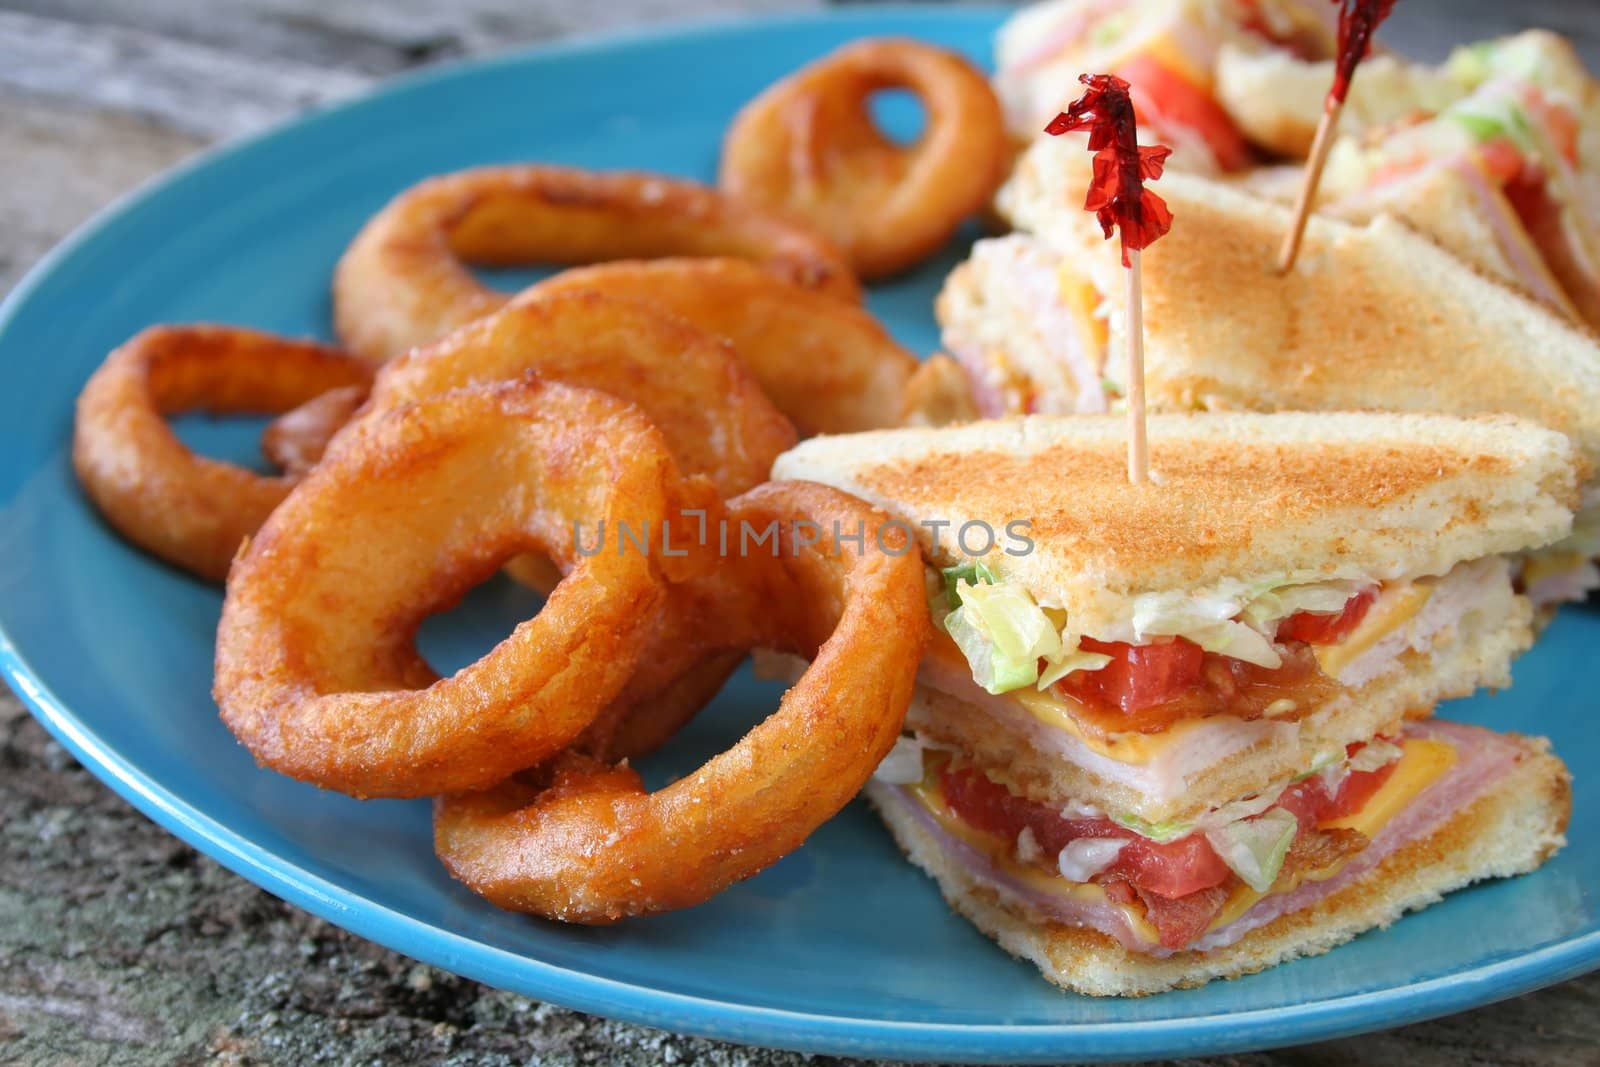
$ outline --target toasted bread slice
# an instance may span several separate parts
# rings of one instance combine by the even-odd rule
[[[1528,417],[1572,435],[1592,469],[1600,469],[1600,344],[1593,333],[1469,266],[1392,217],[1382,215],[1361,226],[1317,215],[1310,220],[1298,264],[1287,277],[1278,277],[1272,265],[1291,216],[1288,208],[1219,182],[1172,172],[1159,185],[1179,223],[1143,256],[1145,367],[1150,403],[1159,409],[1352,410],[1438,411],[1459,414],[1502,412]],[[1088,273],[1102,292],[1120,293],[1121,269],[1116,252],[1061,208],[1042,166],[1022,167],[1014,177],[1005,204],[1013,219],[1054,251],[1066,270]],[[1121,351],[1124,313],[1119,300],[1107,301],[1111,353]],[[1120,359],[1106,360],[1106,376],[1120,379]],[[1002,277],[983,283],[992,289],[1007,284]],[[946,330],[974,328],[945,322]]]
[[[1229,596],[1243,587],[1358,577],[1372,581],[1445,573],[1461,561],[1537,548],[1567,535],[1577,494],[1573,447],[1561,434],[1506,416],[1463,419],[1435,415],[1287,414],[1153,415],[1148,423],[1152,482],[1134,487],[1126,480],[1125,423],[1117,416],[1031,416],[939,429],[909,429],[810,439],[777,459],[773,476],[825,482],[861,496],[916,527],[931,561],[946,567],[965,558],[957,533],[970,521],[993,531],[996,547],[978,554],[998,577],[1022,584],[1040,605],[1067,610],[1078,633],[1109,633],[1132,616],[1131,598],[1148,593]],[[948,523],[939,538],[931,522]]]

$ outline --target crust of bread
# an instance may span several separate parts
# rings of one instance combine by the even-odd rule
[[[918,735],[963,751],[980,767],[1004,770],[1009,786],[1033,800],[1058,805],[1074,800],[1103,810],[1134,815],[1151,823],[1186,819],[1284,781],[1314,765],[1319,756],[1394,730],[1406,719],[1427,717],[1437,702],[1470,694],[1480,687],[1508,687],[1511,661],[1533,644],[1532,613],[1526,598],[1513,596],[1506,588],[1503,602],[1482,605],[1426,654],[1407,653],[1400,669],[1380,676],[1365,686],[1331,702],[1291,727],[1287,724],[1255,743],[1176,783],[1166,795],[1132,783],[1113,781],[1036,742],[1028,729],[1033,720],[1019,707],[1012,722],[1003,722],[971,703],[919,685],[905,724]]]
[[[1577,496],[1573,449],[1560,434],[1504,416],[1466,420],[1434,415],[1286,414],[1153,415],[1148,422],[1152,482],[1135,486],[1126,480],[1125,421],[1119,416],[1029,416],[937,429],[908,429],[809,439],[776,460],[773,477],[819,481],[856,493],[916,528],[929,559],[944,567],[962,557],[956,532],[969,521],[987,525],[997,540],[982,558],[1002,579],[1021,582],[1042,605],[1066,609],[1079,633],[1110,633],[1133,614],[1129,598],[1146,593],[1226,594],[1241,582],[1291,583],[1346,577],[1380,580],[1446,572],[1460,561],[1536,548],[1566,536]],[[1031,549],[1004,535],[1013,522],[1025,522]],[[928,522],[949,522],[941,537]]]
[[[1496,786],[1431,835],[1401,848],[1361,879],[1304,910],[1285,915],[1220,949],[1184,952],[1162,959],[1132,953],[1112,938],[1090,929],[1034,920],[1015,911],[947,859],[933,837],[898,805],[879,802],[880,783],[869,783],[867,794],[909,858],[934,878],[949,904],[1012,954],[1035,963],[1047,979],[1067,990],[1098,996],[1138,996],[1250,974],[1295,958],[1323,953],[1371,929],[1386,927],[1405,913],[1428,906],[1454,890],[1486,878],[1512,876],[1534,870],[1562,846],[1571,806],[1569,774],[1542,739],[1527,739],[1527,754]]]
[[[1532,419],[1571,435],[1592,468],[1600,469],[1600,346],[1594,333],[1480,272],[1389,215],[1358,226],[1320,215],[1311,218],[1296,268],[1285,278],[1270,268],[1290,219],[1290,209],[1218,181],[1172,172],[1159,185],[1179,224],[1142,256],[1147,392],[1152,410],[1402,410],[1470,414],[1504,412]],[[1019,167],[1004,201],[1014,222],[1054,249],[1066,269],[1088,272],[1103,292],[1120,292],[1120,263],[1112,247],[1076,213],[1060,211],[1057,156],[1034,149]],[[1121,351],[1123,317],[1119,300],[1110,301],[1111,351]],[[1107,375],[1119,375],[1118,360],[1110,360]]]

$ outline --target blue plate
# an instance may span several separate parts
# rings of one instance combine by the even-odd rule
[[[1571,846],[1534,876],[1475,888],[1333,953],[1232,982],[1129,1002],[1064,996],[951,914],[861,805],[852,806],[795,855],[699,909],[601,930],[562,927],[496,911],[456,886],[433,860],[426,803],[350,801],[259,770],[219,723],[208,691],[219,592],[154,562],[112,536],[78,494],[67,458],[74,395],[109,349],[147,324],[212,319],[296,334],[329,335],[329,276],[336,257],[364,220],[400,189],[427,175],[490,161],[540,159],[597,167],[636,167],[709,179],[722,132],[737,106],[775,78],[857,35],[906,34],[953,46],[985,61],[999,10],[872,9],[541,49],[425,74],[207,157],[170,175],[101,217],[47,259],[0,310],[0,436],[0,667],[55,736],[111,786],[166,828],[272,892],[359,934],[456,973],[583,1010],[712,1037],[838,1054],[1014,1062],[1196,1055],[1323,1039],[1469,1008],[1581,973],[1600,963],[1600,804],[1594,776],[1579,774]],[[1518,666],[1514,691],[1452,705],[1448,713],[1470,721],[1547,733],[1580,771],[1600,762],[1586,652],[1600,646],[1600,618],[1568,612]],[[535,606],[510,585],[490,584],[425,629],[425,650],[447,668],[486,648]],[[669,776],[724,746],[775,701],[774,690],[744,677],[648,771]],[[936,344],[929,302],[958,248],[911,277],[873,293],[872,304],[907,344],[926,352]],[[255,428],[193,421],[182,432],[209,452],[251,457]]]

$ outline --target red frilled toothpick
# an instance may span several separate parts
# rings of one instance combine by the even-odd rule
[[[1338,49],[1333,82],[1325,100],[1324,112],[1319,122],[1289,231],[1280,250],[1278,265],[1280,273],[1286,273],[1294,266],[1307,222],[1356,68],[1369,51],[1374,33],[1379,25],[1390,13],[1396,0],[1331,0],[1341,5],[1338,28]]]
[[[1128,83],[1112,75],[1080,75],[1087,92],[1047,125],[1046,132],[1053,135],[1086,130],[1089,134],[1088,148],[1095,152],[1093,177],[1084,207],[1094,212],[1108,241],[1116,231],[1120,236],[1123,265],[1127,268],[1128,477],[1134,485],[1149,480],[1144,396],[1141,251],[1169,231],[1173,217],[1161,197],[1144,188],[1144,181],[1159,179],[1171,149],[1164,146],[1138,146],[1136,120]]]

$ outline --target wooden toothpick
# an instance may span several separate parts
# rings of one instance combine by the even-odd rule
[[[1378,27],[1391,12],[1396,0],[1334,0],[1340,4],[1338,39],[1333,81],[1326,96],[1324,110],[1318,124],[1290,228],[1281,248],[1277,265],[1280,274],[1287,274],[1294,266],[1327,160],[1357,68],[1370,49],[1373,37]]]
[[[1144,355],[1142,309],[1142,271],[1140,250],[1131,250],[1127,272],[1127,341],[1126,348],[1127,370],[1127,396],[1128,477],[1131,484],[1140,485],[1148,481],[1149,474],[1144,375]]]
[[[1330,98],[1319,122],[1294,210],[1292,223],[1281,247],[1277,266],[1280,274],[1287,274],[1296,262],[1303,237],[1345,104]]]
[[[1161,145],[1139,146],[1136,116],[1128,82],[1109,74],[1086,74],[1079,77],[1087,91],[1046,126],[1047,134],[1060,135],[1081,130],[1089,133],[1088,148],[1097,154],[1084,209],[1094,212],[1106,238],[1120,236],[1122,259],[1127,278],[1127,437],[1129,482],[1139,486],[1150,480],[1145,405],[1141,251],[1169,232],[1173,218],[1164,201],[1143,183],[1159,179],[1171,150]]]

